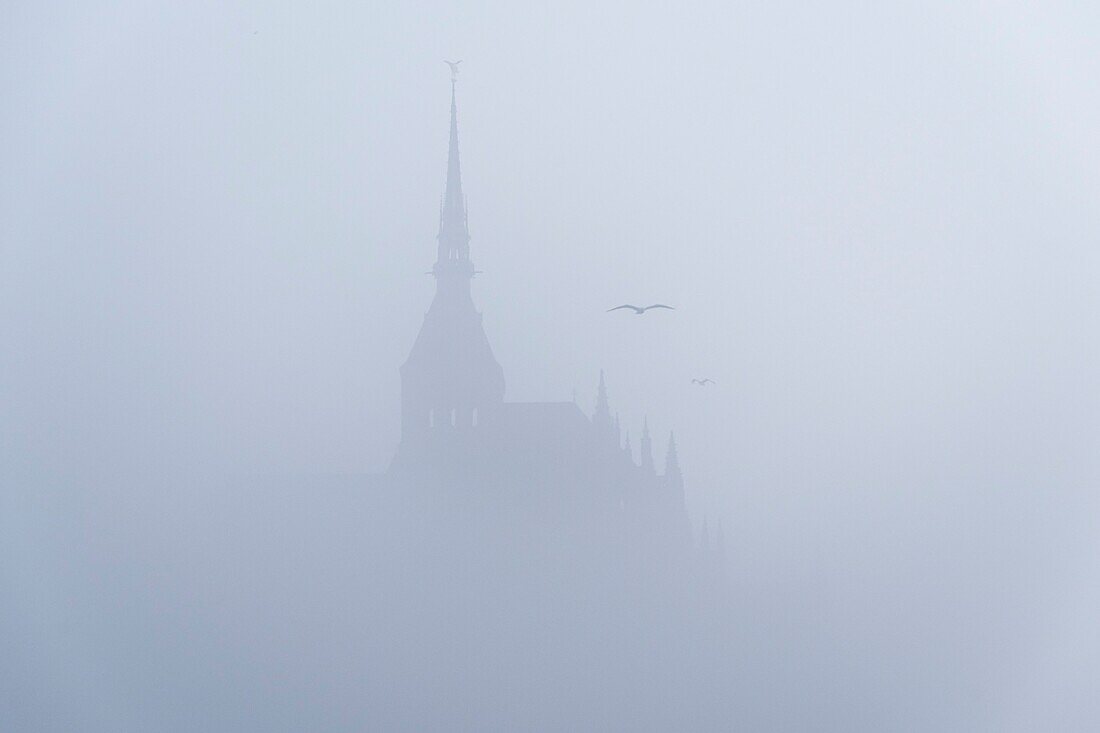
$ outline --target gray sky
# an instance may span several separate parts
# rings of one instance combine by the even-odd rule
[[[0,361],[0,475],[19,524],[17,494],[71,481],[177,475],[361,472],[383,470],[398,440],[398,369],[430,300],[437,206],[443,186],[449,94],[444,58],[460,58],[459,119],[477,301],[513,400],[579,399],[590,410],[599,368],[606,368],[612,401],[636,436],[644,414],[661,437],[676,429],[693,515],[722,518],[745,582],[773,582],[845,634],[853,632],[881,654],[899,629],[874,628],[895,607],[934,671],[958,655],[995,728],[1060,714],[1063,731],[1100,716],[1084,680],[1096,675],[1099,383],[1100,10],[1083,3],[714,3],[710,4],[316,3],[279,11],[263,3],[201,2],[162,6],[124,3],[8,3],[0,13]],[[661,301],[677,305],[675,313],[604,314],[612,304]],[[706,375],[719,383],[701,391],[689,379]]]

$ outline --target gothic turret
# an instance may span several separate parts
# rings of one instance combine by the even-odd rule
[[[647,416],[643,423],[643,427],[640,442],[640,456],[641,466],[647,474],[654,474],[655,471],[652,448],[652,442],[649,431]]]
[[[679,463],[674,434],[670,432],[666,460],[666,464],[664,476],[664,480],[666,488],[671,491],[673,495],[682,499],[684,488],[683,479]]]
[[[686,511],[684,485],[674,434],[670,432],[666,457],[665,469],[661,481],[666,504],[668,508],[676,542],[690,543],[691,527]]]
[[[619,427],[611,414],[604,373],[601,368],[594,412],[592,417],[592,421],[597,440],[609,445],[617,445],[620,438]]]

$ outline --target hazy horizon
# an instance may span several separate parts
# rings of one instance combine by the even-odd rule
[[[463,59],[456,92],[476,301],[512,401],[573,399],[589,414],[600,369],[634,446],[647,418],[663,465],[668,432],[676,431],[692,520],[724,524],[734,589],[785,599],[814,644],[848,649],[858,670],[892,669],[889,695],[866,689],[870,707],[912,703],[940,725],[969,730],[1091,730],[1100,720],[1089,682],[1098,669],[1100,426],[1100,251],[1100,10],[1072,3],[724,4],[523,7],[505,3],[327,3],[295,10],[232,2],[169,6],[14,2],[0,13],[0,434],[0,640],[9,651],[0,678],[26,693],[65,663],[67,645],[49,620],[65,616],[70,556],[141,555],[145,520],[171,511],[168,487],[220,485],[223,477],[382,473],[400,439],[399,372],[430,302],[438,209],[444,182],[450,90],[444,59]],[[116,501],[128,508],[106,549],[56,512],[73,505],[104,511]],[[607,307],[654,301],[677,307],[639,317]],[[46,670],[17,686],[30,662]],[[938,697],[943,677],[959,697]]]

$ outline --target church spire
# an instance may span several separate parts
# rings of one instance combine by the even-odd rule
[[[463,430],[491,424],[503,401],[505,385],[502,370],[493,353],[471,295],[471,279],[476,271],[469,259],[465,204],[461,186],[455,92],[455,75],[459,62],[450,62],[452,73],[452,86],[447,179],[439,211],[438,258],[432,270],[436,284],[436,292],[409,356],[401,368],[402,388],[402,443],[394,463],[396,468],[443,458],[428,451],[425,439],[436,427]]]
[[[466,214],[466,203],[462,190],[457,118],[456,87],[457,79],[453,72],[451,82],[452,86],[447,177],[440,217],[437,266],[447,262],[462,261],[469,262],[469,237]]]

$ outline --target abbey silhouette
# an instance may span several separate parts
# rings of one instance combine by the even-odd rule
[[[573,401],[547,402],[506,402],[505,379],[470,293],[475,267],[471,259],[466,203],[462,190],[455,83],[452,76],[448,162],[445,192],[440,210],[436,260],[431,272],[435,279],[436,292],[408,358],[401,368],[402,439],[390,468],[390,475],[432,485],[445,492],[462,491],[468,501],[501,504],[538,510],[541,517],[557,517],[564,526],[601,527],[603,531],[673,556],[684,556],[691,547],[691,533],[684,502],[684,487],[674,441],[670,435],[663,473],[657,470],[647,422],[642,428],[639,463],[635,461],[617,417],[612,414],[604,374],[600,372],[594,415],[586,416]]]
[[[307,484],[260,481],[255,496],[271,541],[262,557],[279,601],[247,604],[251,616],[240,624],[246,643],[262,635],[264,618],[303,644],[277,659],[261,656],[255,666],[274,679],[300,673],[301,688],[279,687],[259,707],[270,707],[312,689],[319,701],[308,724],[291,709],[284,728],[399,731],[608,731],[728,730],[726,660],[734,658],[724,630],[730,607],[719,576],[722,539],[713,521],[702,548],[693,543],[676,440],[655,440],[645,420],[632,447],[612,406],[610,379],[593,363],[595,410],[586,415],[574,401],[514,402],[506,400],[506,381],[471,293],[474,274],[460,164],[456,100],[452,85],[446,188],[440,210],[434,267],[435,294],[401,370],[401,439],[384,475],[309,479]],[[270,616],[281,601],[287,613]]]

